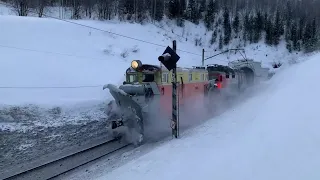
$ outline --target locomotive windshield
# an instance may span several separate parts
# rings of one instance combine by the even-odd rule
[[[126,81],[123,83],[129,83],[129,84],[133,83],[152,82],[157,82],[159,81],[158,78],[161,68],[160,70],[160,67],[154,65],[144,64],[143,64],[139,61],[132,61],[131,66],[126,71]]]
[[[151,82],[155,81],[155,74],[153,73],[142,73],[140,76],[140,80],[142,80],[142,82]],[[138,73],[129,73],[131,74],[127,74],[126,77],[126,83],[134,83],[139,82],[139,80]]]
[[[218,79],[219,75],[218,74],[210,73],[209,73],[208,77],[209,75],[209,80],[213,80]]]
[[[143,82],[153,82],[155,78],[154,79],[154,74],[144,74],[143,77]]]

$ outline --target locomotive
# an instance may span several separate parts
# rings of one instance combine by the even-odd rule
[[[108,132],[115,138],[123,139],[129,143],[132,143],[137,146],[143,143],[144,139],[145,128],[157,117],[161,116],[160,121],[164,119],[168,120],[171,112],[172,100],[172,72],[161,66],[148,64],[144,64],[138,60],[134,60],[126,71],[126,80],[118,87],[112,84],[105,85],[102,89],[109,89],[110,93],[114,99],[108,105]],[[179,105],[184,113],[198,113],[193,111],[191,104],[196,101],[202,103],[203,107],[208,109],[208,111],[212,111],[211,103],[215,102],[217,96],[227,99],[236,96],[253,83],[254,78],[253,71],[249,71],[242,68],[237,69],[217,64],[213,64],[206,67],[197,67],[187,68],[177,67],[178,101]]]

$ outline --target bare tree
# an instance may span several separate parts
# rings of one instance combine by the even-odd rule
[[[73,13],[72,18],[75,19],[80,19],[81,17],[80,12],[81,14],[81,5],[83,4],[82,1],[83,0],[73,0],[72,5]]]
[[[97,0],[83,0],[83,4],[85,11],[87,17],[92,18],[92,13],[94,9],[94,5],[95,5]]]
[[[17,11],[18,16],[26,16],[28,15],[30,2],[29,0],[13,0],[13,8],[16,13]]]
[[[102,0],[98,0],[97,6],[98,10],[98,15],[99,19],[106,19],[111,20],[112,13],[113,11],[113,7],[112,9],[114,2],[115,4],[115,0],[107,0],[109,1]]]
[[[32,2],[31,7],[35,9],[35,10],[38,15],[38,17],[42,17],[47,6],[49,5],[50,1],[48,0],[32,0]]]

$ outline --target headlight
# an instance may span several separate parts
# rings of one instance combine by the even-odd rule
[[[142,65],[141,61],[139,60],[133,60],[131,63],[131,67],[135,70],[139,69]]]

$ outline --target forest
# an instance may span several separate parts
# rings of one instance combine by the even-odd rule
[[[277,46],[283,39],[286,43],[286,46],[289,52],[295,52],[299,51],[312,52],[320,49],[320,0],[2,0],[2,2],[9,4],[16,13],[20,16],[27,16],[34,11],[39,17],[43,17],[49,7],[60,7],[72,11],[70,18],[75,19],[91,19],[96,18],[102,20],[109,20],[117,18],[121,21],[127,21],[139,23],[153,23],[157,21],[161,21],[165,18],[175,20],[178,26],[183,27],[185,21],[189,21],[195,24],[204,23],[208,31],[212,33],[211,44],[218,43],[220,49],[227,45],[234,39],[239,38],[244,44],[249,43],[256,43],[262,40],[267,44],[271,46]]]

